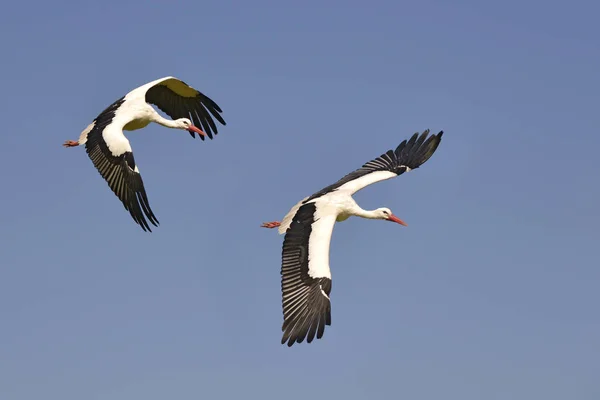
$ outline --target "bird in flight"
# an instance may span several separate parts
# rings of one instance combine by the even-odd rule
[[[365,164],[360,168],[348,174],[335,183],[302,200],[293,207],[281,221],[268,222],[260,225],[265,228],[278,228],[279,234],[285,234],[282,251],[281,280],[283,319],[282,329],[283,333],[281,343],[289,346],[306,341],[310,344],[315,337],[322,338],[326,325],[331,325],[331,275],[329,263],[329,247],[334,224],[345,220],[352,216],[389,221],[406,226],[406,223],[392,213],[390,209],[385,207],[372,210],[364,210],[352,198],[353,194],[371,184],[396,177],[419,167],[429,159],[439,146],[444,131],[429,136],[429,130],[425,130],[422,134],[416,133],[408,140],[403,140],[395,150],[390,150]]]
[[[82,131],[78,141],[66,140],[62,146],[69,147],[85,145],[86,151],[96,168],[136,223],[145,231],[151,231],[148,221],[157,227],[159,223],[150,206],[141,175],[128,140],[122,130],[131,131],[141,129],[153,122],[169,128],[187,130],[194,139],[196,133],[203,141],[207,135],[211,140],[218,132],[214,119],[223,125],[227,125],[221,115],[222,110],[213,100],[175,77],[164,77],[148,83],[131,91],[106,108]],[[173,119],[165,119],[154,109],[153,104]]]

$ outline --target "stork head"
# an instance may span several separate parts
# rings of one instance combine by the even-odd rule
[[[388,221],[397,223],[406,226],[408,225],[403,221],[394,215],[389,208],[382,207],[384,208],[378,208],[376,211],[377,214],[379,219],[387,220]]]
[[[196,133],[203,136],[207,135],[201,130],[192,124],[192,122],[187,118],[181,118],[176,120],[177,128],[186,130],[191,133],[193,137],[194,135],[192,134]]]

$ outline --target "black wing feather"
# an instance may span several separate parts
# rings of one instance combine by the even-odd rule
[[[304,202],[305,203],[324,195],[337,189],[346,183],[359,178],[365,175],[378,171],[389,171],[399,175],[405,172],[407,168],[415,169],[422,165],[433,155],[440,143],[444,131],[441,131],[437,134],[428,137],[430,130],[425,130],[422,134],[416,133],[408,140],[403,140],[395,150],[390,150],[378,157],[368,162],[358,169],[348,174],[333,184],[308,197]]]
[[[307,343],[311,343],[315,337],[321,339],[324,333],[325,325],[331,325],[331,307],[329,297],[331,290],[331,280],[327,278],[311,278],[308,273],[309,252],[308,244],[316,209],[315,203],[308,203],[299,208],[285,235],[282,252],[281,284],[284,321],[282,327],[283,333],[281,343],[286,343],[290,347],[295,343],[301,343],[306,339]]]
[[[157,84],[149,89],[146,93],[146,101],[155,105],[173,119],[188,118],[199,128],[206,133],[209,138],[213,140],[213,136],[219,133],[213,117],[223,125],[227,124],[221,115],[222,109],[210,98],[181,81],[175,80],[195,91],[195,95],[190,97],[186,97],[179,94],[167,85],[173,85],[177,86],[172,78]],[[191,136],[195,138],[195,133],[190,132]],[[203,136],[199,137],[204,140]]]
[[[119,155],[113,155],[103,137],[102,132],[112,122],[116,110],[124,100],[119,99],[100,114],[94,121],[94,126],[88,134],[85,144],[86,152],[101,175],[115,194],[121,201],[135,222],[145,231],[151,231],[144,214],[154,226],[158,226],[158,222],[150,207],[141,175],[135,171],[136,166],[133,153],[129,151]]]

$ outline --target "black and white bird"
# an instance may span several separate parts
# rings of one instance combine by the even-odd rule
[[[291,347],[294,343],[301,343],[305,338],[310,344],[315,337],[322,338],[326,325],[331,325],[331,311],[330,294],[332,285],[329,261],[329,247],[334,224],[345,220],[352,216],[390,221],[406,226],[406,223],[393,214],[389,208],[380,208],[371,211],[362,209],[353,199],[352,195],[370,184],[396,177],[404,173],[418,168],[430,158],[439,146],[444,131],[428,137],[430,130],[426,130],[421,134],[415,133],[408,141],[404,139],[395,150],[390,150],[342,178],[337,182],[302,200],[291,209],[281,222],[265,222],[261,227],[270,228],[278,227],[279,234],[285,234],[282,251],[281,282],[284,321],[282,327],[283,334],[281,343]]]
[[[131,215],[134,221],[145,231],[151,231],[147,218],[154,226],[158,226],[158,221],[150,206],[139,169],[135,162],[131,146],[122,130],[131,131],[141,129],[153,122],[169,128],[187,130],[194,139],[196,132],[203,141],[206,135],[211,139],[219,132],[213,118],[223,125],[227,125],[221,115],[222,110],[213,100],[175,77],[164,77],[148,83],[133,90],[109,106],[81,133],[78,141],[68,140],[62,146],[73,147],[85,144],[87,153],[96,168]],[[161,116],[151,105],[155,105],[174,120],[170,120]]]

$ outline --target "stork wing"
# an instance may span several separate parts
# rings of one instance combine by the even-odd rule
[[[331,325],[331,311],[329,295],[331,290],[331,277],[329,265],[329,246],[332,232],[337,216],[337,212],[326,204],[311,202],[300,207],[296,213],[285,236],[282,253],[281,284],[284,321],[282,327],[283,334],[281,343],[291,347],[295,342],[300,343],[306,338],[307,343],[311,343],[315,336],[320,339],[324,334],[325,325]]]
[[[147,90],[145,97],[146,102],[153,104],[168,115],[173,119],[188,118],[192,120],[194,124],[206,133],[210,139],[218,133],[217,127],[213,119],[213,117],[223,125],[227,125],[220,114],[223,110],[211,99],[182,81],[172,77],[170,77],[159,82]],[[191,132],[192,137],[195,137],[195,133]],[[204,140],[203,136],[199,137]]]
[[[129,212],[136,223],[140,225],[144,231],[151,231],[144,214],[154,226],[158,226],[158,221],[151,210],[140,173],[136,165],[130,144],[119,126],[111,125],[116,109],[122,103],[122,99],[120,99],[98,116],[88,128],[81,133],[80,143],[85,142],[86,152],[101,175]]]
[[[348,174],[335,183],[310,196],[305,202],[317,198],[335,190],[340,191],[344,191],[351,195],[365,187],[373,183],[396,177],[403,173],[417,168],[423,164],[433,155],[440,143],[443,131],[440,131],[437,135],[433,135],[428,138],[429,130],[425,130],[420,136],[417,132],[408,140],[403,140],[395,150],[389,150],[377,158],[370,161],[365,164],[360,168]]]

